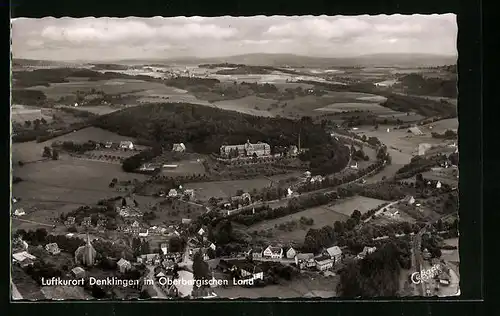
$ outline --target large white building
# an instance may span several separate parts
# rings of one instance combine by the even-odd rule
[[[247,143],[239,145],[225,145],[221,146],[220,151],[220,155],[223,157],[250,157],[254,155],[259,156],[267,156],[271,154],[271,148],[269,144],[261,142],[259,142],[252,144],[248,139]]]

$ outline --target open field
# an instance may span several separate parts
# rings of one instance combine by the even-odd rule
[[[332,225],[336,221],[345,221],[349,217],[332,209],[334,208],[330,206],[321,206],[319,207],[311,208],[304,211],[289,215],[280,218],[258,223],[247,228],[248,233],[255,231],[272,230],[274,235],[273,240],[283,242],[296,242],[301,243],[303,242],[308,229],[313,228],[318,229],[326,225]],[[314,221],[313,225],[305,227],[305,229],[298,229],[291,231],[284,231],[276,229],[274,226],[291,221],[298,221],[302,217],[312,218]]]
[[[133,139],[110,132],[103,129],[92,127],[88,127],[75,132],[66,134],[41,143],[34,142],[16,143],[12,145],[12,158],[13,162],[22,161],[33,161],[41,159],[42,157],[43,148],[46,146],[50,147],[53,142],[58,141],[65,141],[86,142],[89,140],[104,142],[110,141],[117,142],[127,140],[133,141]]]
[[[15,175],[22,178],[22,182],[12,185],[12,196],[21,197],[22,201],[16,204],[16,208],[23,207],[27,214],[22,219],[49,224],[62,213],[66,213],[82,205],[91,205],[102,199],[120,195],[115,189],[109,188],[109,182],[115,177],[122,181],[137,179],[144,180],[147,176],[139,174],[127,174],[121,170],[121,166],[107,163],[73,159],[67,156],[61,155],[59,160],[55,161],[51,160],[29,164],[15,168]],[[13,225],[17,227],[27,228],[33,224],[14,220]]]
[[[163,175],[172,177],[181,176],[187,176],[195,174],[205,175],[206,171],[203,163],[196,160],[180,160],[182,161],[162,162],[165,164],[172,164],[177,165],[177,168],[163,168],[161,172]]]
[[[357,110],[374,112],[375,114],[386,115],[391,115],[400,114],[400,113],[374,103],[367,103],[353,102],[351,103],[334,103],[321,108],[317,108],[316,111],[323,112],[333,112],[352,111]]]
[[[78,91],[90,92],[93,89],[100,91],[102,91],[107,94],[121,94],[134,93],[151,89],[157,89],[165,86],[159,83],[155,83],[132,79],[117,79],[93,81],[83,78],[77,82],[76,80],[62,83],[51,83],[49,87],[41,86],[37,86],[26,88],[30,90],[38,90],[44,92],[47,97],[51,99],[58,99],[65,96],[69,96],[73,95]]]
[[[259,116],[263,116],[270,117],[275,116],[268,109],[271,105],[277,102],[274,100],[261,98],[256,96],[248,96],[240,99],[215,102],[214,101],[213,105],[218,108],[228,110],[237,111],[243,113]]]
[[[226,198],[230,196],[235,196],[237,191],[241,189],[247,192],[251,191],[254,189],[258,190],[270,185],[272,182],[271,180],[264,178],[255,178],[257,179],[243,180],[220,181],[214,182],[205,182],[185,184],[185,189],[195,189],[196,199],[203,200],[207,200],[212,197],[219,198]]]

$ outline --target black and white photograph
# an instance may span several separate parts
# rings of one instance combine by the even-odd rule
[[[11,27],[11,301],[83,300],[290,299],[453,297],[460,295],[459,219],[459,167],[457,90],[457,18],[456,14],[396,15],[160,17],[12,18]]]

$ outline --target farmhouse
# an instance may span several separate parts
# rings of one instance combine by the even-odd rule
[[[323,271],[331,269],[333,267],[334,261],[333,259],[327,256],[322,256],[315,259],[316,268],[320,271]]]
[[[33,265],[33,261],[36,260],[36,257],[30,254],[26,251],[22,251],[22,252],[15,253],[12,255],[13,259],[14,262],[19,264],[22,267],[26,267],[32,265]]]
[[[172,151],[175,152],[185,152],[186,150],[186,145],[185,147],[184,143],[177,143],[173,144],[173,146]]]
[[[126,272],[132,268],[132,266],[130,262],[122,258],[117,262],[117,267],[118,269],[121,273],[125,273]]]
[[[76,278],[84,278],[86,273],[84,269],[80,267],[76,267],[71,270],[71,272],[72,276]]]
[[[278,259],[282,259],[283,257],[283,249],[280,247],[278,247],[268,246],[264,251],[262,256],[267,258]]]
[[[56,255],[60,253],[60,250],[57,243],[50,243],[45,246],[46,251],[53,255]]]
[[[255,155],[260,157],[261,156],[268,156],[271,154],[271,150],[270,145],[266,143],[260,142],[253,144],[247,139],[247,143],[240,145],[225,145],[221,146],[220,151],[220,156],[227,158],[246,157],[250,157]]]
[[[129,150],[133,150],[134,148],[134,144],[130,141],[121,141],[119,147],[121,149]]]
[[[335,264],[341,261],[342,259],[342,250],[337,246],[332,246],[334,247],[327,248],[323,255],[325,255],[329,256],[334,262]]]
[[[308,268],[316,266],[316,263],[314,259],[314,254],[312,253],[298,253],[295,257],[295,262],[298,268],[299,267],[301,269]]]

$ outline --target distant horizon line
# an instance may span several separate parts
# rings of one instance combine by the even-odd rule
[[[402,56],[407,55],[417,55],[433,57],[454,58],[458,58],[458,54],[419,53],[389,53],[382,53],[364,54],[352,56],[319,56],[303,55],[288,53],[254,53],[220,56],[207,57],[187,56],[161,57],[142,57],[121,58],[113,59],[72,59],[62,60],[39,58],[28,58],[12,56],[12,60],[50,61],[57,62],[102,62],[125,61],[143,60],[160,61],[164,61],[180,59],[195,59],[202,60],[231,58],[258,55],[278,55],[294,57],[302,57],[314,59],[339,59],[362,58],[373,57],[387,55],[387,56],[394,55],[398,55]]]

